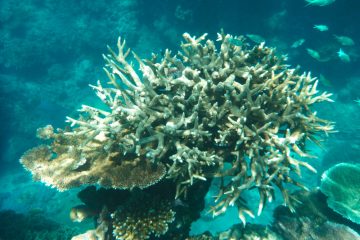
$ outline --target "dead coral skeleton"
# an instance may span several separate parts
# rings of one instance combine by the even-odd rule
[[[282,192],[285,204],[291,208],[290,195],[284,183],[306,188],[291,175],[292,171],[301,177],[301,167],[316,171],[301,157],[313,157],[305,151],[305,141],[321,142],[320,133],[330,133],[333,129],[332,123],[322,119],[311,108],[313,104],[329,100],[331,94],[317,90],[317,79],[308,74],[298,74],[298,70],[289,68],[285,63],[285,57],[276,55],[274,49],[266,47],[263,43],[250,48],[247,44],[237,44],[244,39],[222,33],[218,34],[218,43],[209,40],[205,34],[197,38],[185,33],[180,53],[173,55],[168,49],[160,60],[155,53],[151,59],[141,60],[134,52],[133,56],[141,70],[137,72],[134,68],[135,64],[130,62],[130,49],[125,48],[125,41],[119,38],[116,52],[109,47],[109,54],[104,56],[106,63],[105,71],[110,82],[110,87],[105,87],[99,82],[93,88],[100,99],[109,108],[105,110],[83,105],[79,120],[68,117],[69,127],[55,131],[49,126],[38,132],[42,138],[53,140],[50,146],[41,146],[28,151],[21,159],[22,164],[33,173],[35,178],[61,190],[88,184],[98,184],[105,187],[125,189],[145,188],[167,178],[177,182],[176,197],[183,197],[192,183],[217,177],[231,179],[222,182],[212,211],[214,216],[221,214],[230,206],[238,206],[239,218],[245,223],[244,213],[254,217],[254,212],[249,210],[241,196],[244,191],[257,188],[261,200],[256,214],[260,215],[265,204],[273,200],[275,186]]]

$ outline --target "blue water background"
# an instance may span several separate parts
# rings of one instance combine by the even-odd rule
[[[38,209],[52,215],[54,219],[66,224],[70,223],[67,216],[69,208],[77,203],[76,192],[59,193],[38,183],[33,183],[30,176],[19,163],[19,159],[24,151],[40,143],[35,136],[36,129],[50,123],[57,128],[65,126],[65,116],[77,117],[77,110],[82,104],[97,105],[98,100],[87,84],[93,84],[99,79],[107,80],[102,70],[103,62],[101,55],[106,52],[106,44],[114,47],[118,36],[126,38],[128,46],[143,58],[150,57],[152,52],[161,54],[167,47],[176,53],[184,31],[198,36],[206,32],[213,40],[221,29],[233,35],[257,34],[263,37],[267,45],[276,47],[280,53],[288,55],[289,63],[294,67],[299,65],[303,71],[311,71],[313,76],[323,76],[327,79],[319,82],[319,89],[332,92],[335,103],[318,105],[318,115],[336,122],[337,133],[330,136],[324,144],[324,149],[312,148],[319,157],[313,164],[319,171],[318,175],[305,175],[308,185],[314,187],[318,184],[319,177],[324,170],[338,162],[360,162],[360,105],[353,101],[360,98],[360,66],[359,61],[360,47],[360,0],[338,0],[326,7],[307,6],[304,0],[239,0],[235,1],[217,0],[208,1],[202,0],[175,1],[169,0],[127,0],[123,1],[55,0],[1,0],[0,5],[0,177],[0,209],[11,209],[21,212]],[[204,215],[194,228],[194,233],[209,229],[215,232],[226,229],[233,223],[238,221],[234,212],[230,211],[225,217],[214,220]],[[334,34],[349,36],[355,41],[355,46],[342,46],[334,39]],[[307,54],[306,48],[318,50],[328,61],[321,63]],[[271,220],[271,210],[277,205],[273,204],[255,222],[266,224]],[[340,47],[350,55],[351,62],[342,62],[336,54]],[[326,24],[329,28],[328,32],[320,32],[312,27],[316,24]],[[302,38],[306,41],[299,48],[291,48],[292,43]],[[206,201],[212,201],[210,192]]]

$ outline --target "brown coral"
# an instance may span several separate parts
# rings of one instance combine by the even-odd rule
[[[113,234],[116,240],[142,240],[147,239],[151,236],[154,236],[158,237],[166,233],[168,229],[168,224],[174,220],[175,212],[171,209],[171,205],[169,201],[165,199],[161,199],[157,197],[149,198],[145,195],[135,197],[122,207],[112,214],[113,222]]]
[[[124,189],[131,189],[135,187],[144,188],[157,182],[165,175],[166,171],[165,167],[162,163],[154,164],[150,162],[141,160],[138,158],[131,161],[124,160],[120,163],[116,163],[116,161],[112,160],[110,155],[98,148],[98,152],[87,153],[87,159],[83,159],[75,153],[76,143],[69,146],[61,145],[61,150],[53,144],[52,148],[42,145],[29,150],[22,157],[20,161],[27,169],[32,169],[34,179],[39,180],[48,185],[53,186],[60,190],[65,190],[72,187],[78,187],[87,184],[100,184],[105,187]]]

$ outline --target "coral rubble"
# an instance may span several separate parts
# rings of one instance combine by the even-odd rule
[[[313,157],[306,152],[305,144],[307,140],[317,143],[321,142],[321,133],[330,133],[333,128],[332,122],[319,118],[312,108],[313,104],[329,100],[331,94],[317,91],[317,80],[308,74],[299,74],[297,69],[292,69],[285,63],[286,57],[277,55],[274,49],[261,44],[251,47],[244,38],[222,33],[218,34],[218,43],[208,39],[206,34],[196,38],[185,33],[180,53],[172,54],[168,49],[161,58],[154,54],[151,59],[142,60],[134,53],[135,64],[130,61],[130,49],[125,48],[125,42],[119,38],[116,52],[109,47],[109,54],[104,56],[106,63],[105,69],[110,85],[106,87],[99,81],[96,86],[91,86],[107,108],[102,109],[83,105],[78,119],[67,117],[70,126],[55,131],[51,125],[39,129],[38,136],[50,143],[33,148],[24,154],[21,159],[23,166],[33,173],[34,178],[60,190],[95,183],[103,187],[127,190],[145,190],[166,180],[174,182],[175,199],[186,199],[194,183],[205,183],[214,178],[221,178],[221,183],[215,205],[211,210],[214,216],[221,214],[230,206],[237,205],[240,219],[245,223],[245,213],[254,216],[242,196],[244,191],[256,189],[260,197],[257,214],[260,215],[265,204],[273,200],[276,186],[281,191],[285,204],[292,208],[288,188],[284,185],[294,185],[306,189],[298,180],[303,167],[315,172],[314,168],[301,158]],[[132,215],[115,212],[115,236],[120,239],[127,239],[127,228],[120,227],[128,220],[119,218]],[[150,233],[161,235],[166,231],[166,224],[173,216],[169,209],[159,229],[147,229],[143,239]],[[135,70],[136,65],[141,71]]]

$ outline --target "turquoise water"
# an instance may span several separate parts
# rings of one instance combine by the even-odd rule
[[[112,214],[118,209],[121,216],[156,208],[150,204],[170,204],[167,212],[175,214],[165,225],[168,229],[157,236],[155,230],[147,235],[152,239],[184,239],[207,232],[213,236],[204,239],[227,239],[244,239],[248,236],[257,236],[261,239],[281,239],[356,239],[359,232],[360,198],[356,173],[340,171],[341,178],[345,179],[330,189],[344,197],[339,200],[328,191],[318,191],[327,170],[340,163],[360,164],[360,93],[359,42],[360,36],[360,3],[356,0],[323,1],[325,5],[316,0],[308,6],[305,0],[243,0],[235,1],[213,0],[152,1],[138,0],[77,1],[31,0],[24,1],[2,0],[0,4],[0,119],[1,123],[0,130],[0,240],[37,239],[68,239],[100,226],[103,236],[97,235],[95,239],[114,239]],[[100,189],[104,184],[96,185],[98,192],[84,184],[64,191],[58,191],[55,184],[46,184],[32,180],[32,174],[24,169],[19,160],[27,150],[50,141],[36,138],[36,129],[51,124],[55,129],[67,127],[66,116],[77,119],[79,115],[78,109],[84,104],[101,109],[106,109],[89,85],[96,85],[99,78],[105,88],[108,79],[103,70],[104,62],[102,54],[108,54],[107,45],[115,50],[118,37],[126,40],[126,45],[142,59],[150,59],[153,53],[158,54],[158,62],[168,48],[174,54],[181,50],[180,43],[185,42],[183,32],[198,37],[205,33],[214,41],[218,50],[221,41],[215,41],[222,30],[231,35],[229,46],[251,49],[264,41],[266,46],[276,49],[278,55],[286,55],[288,68],[299,68],[299,73],[308,72],[319,80],[317,88],[319,92],[330,92],[333,103],[320,103],[310,107],[319,117],[335,123],[335,129],[327,135],[322,133],[317,137],[322,140],[321,148],[306,138],[298,144],[317,158],[303,158],[318,171],[314,173],[304,168],[301,181],[311,193],[297,192],[299,188],[285,185],[304,204],[295,206],[296,213],[291,214],[283,205],[283,198],[280,190],[273,183],[275,200],[266,203],[260,216],[256,216],[260,199],[256,184],[241,195],[256,217],[252,218],[245,214],[247,223],[244,228],[236,207],[229,206],[224,214],[214,218],[206,212],[215,204],[213,196],[218,194],[220,182],[218,178],[208,177],[206,182],[199,181],[189,191],[188,199],[174,198],[174,180],[169,177],[170,183],[163,181],[148,188],[125,190]],[[82,206],[72,211],[86,212],[88,217],[80,222],[70,218],[71,209],[76,206]],[[214,155],[223,153],[228,146],[217,144]],[[135,70],[142,77],[136,58],[130,57]],[[119,233],[118,239],[142,239],[139,235],[124,237]],[[158,88],[156,93],[173,95],[177,92],[170,93],[164,88]],[[144,139],[139,141],[142,146],[152,141],[145,133]],[[196,141],[188,146],[194,148],[205,149]],[[169,162],[164,162],[166,174],[165,179],[169,174]],[[137,201],[144,204],[143,208],[133,207]],[[90,239],[90,232],[87,237],[83,235],[75,239]],[[138,224],[135,233],[143,229]],[[171,77],[182,73],[179,69]]]

